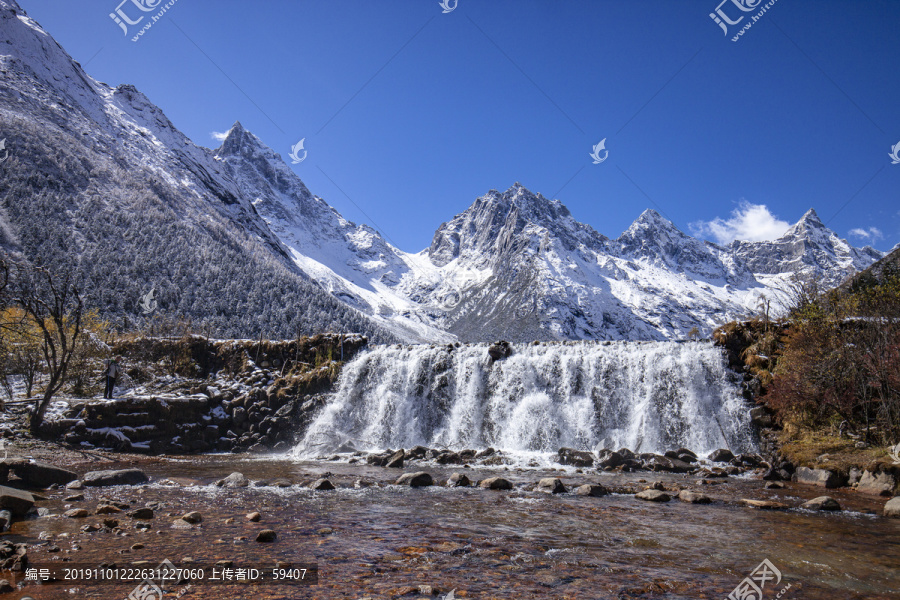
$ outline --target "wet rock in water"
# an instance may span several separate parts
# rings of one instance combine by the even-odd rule
[[[136,543],[131,546],[131,550],[133,550],[133,551],[142,549],[145,547],[144,544],[140,543]]]
[[[79,508],[77,509],[71,509],[65,512],[63,516],[70,518],[84,518],[88,517],[90,513],[85,509]]]
[[[403,468],[404,464],[404,460],[406,456],[404,450],[400,448],[400,450],[391,455],[387,460],[384,467],[393,468]]]
[[[671,458],[659,455],[654,455],[648,459],[644,460],[643,465],[645,469],[657,472],[686,473],[694,469],[691,465],[676,458]]]
[[[479,484],[479,488],[494,490],[510,490],[514,486],[507,480],[500,477],[493,477],[482,480]]]
[[[766,483],[764,487],[767,489],[782,489],[785,487],[784,483],[783,483],[779,481],[770,481]]]
[[[77,474],[69,470],[60,468],[50,464],[38,461],[32,462],[25,460],[16,460],[13,462],[8,459],[2,462],[9,464],[11,469],[23,482],[27,487],[45,488],[55,485],[64,485],[78,478]]]
[[[74,494],[76,495],[71,495],[64,498],[65,503],[66,502],[78,502],[86,500],[84,494]]]
[[[648,489],[636,494],[635,497],[641,500],[653,502],[667,502],[671,500],[671,496],[664,492],[654,489]]]
[[[84,486],[83,482],[79,479],[74,480],[65,485],[66,489],[75,490],[83,490]]]
[[[215,484],[219,487],[236,488],[249,487],[250,481],[241,472],[234,472],[229,475]]]
[[[594,465],[594,455],[590,452],[577,450],[572,448],[563,447],[558,450],[558,456],[557,460],[561,464],[579,467],[590,467]]]
[[[10,511],[14,517],[23,517],[29,512],[34,505],[34,497],[30,493],[20,490],[4,486],[0,486],[0,509],[6,509]]]
[[[101,527],[99,525],[91,524],[90,525],[86,525],[81,528],[81,531],[85,533],[93,533],[99,531],[100,531]]]
[[[245,516],[246,520],[250,522],[259,522],[261,519],[261,514],[258,512],[253,511]]]
[[[463,460],[459,453],[451,451],[443,451],[434,458],[438,464],[461,464]]]
[[[502,456],[496,454],[486,458],[482,460],[482,464],[486,466],[501,466],[507,464],[507,460]]]
[[[708,455],[708,459],[713,462],[729,462],[735,458],[734,454],[730,450],[726,449],[717,449]]]
[[[471,481],[469,479],[465,474],[459,473],[453,473],[449,479],[448,478],[447,485],[450,487],[467,487],[471,485]]]
[[[99,487],[125,485],[134,485],[146,483],[150,480],[140,469],[131,469],[96,471],[89,472],[84,475],[82,481],[85,486],[92,487]]]
[[[812,469],[805,467],[799,467],[795,471],[792,477],[793,481],[809,485],[814,485],[830,489],[840,487],[846,484],[848,477],[839,472],[827,469]]]
[[[808,501],[802,504],[801,507],[809,510],[824,511],[840,511],[841,508],[838,502],[829,496],[821,496]]]
[[[507,357],[512,354],[512,349],[509,343],[505,341],[500,341],[491,345],[488,349],[488,353],[492,361],[496,361]]]
[[[622,458],[627,460],[636,459],[637,455],[634,452],[627,448],[623,447],[616,451]]]
[[[623,464],[625,460],[623,456],[618,452],[607,450],[600,453],[597,463],[598,467],[606,469],[612,469]]]
[[[117,519],[107,518],[102,521],[103,526],[109,529],[114,529],[119,526],[119,522]]]
[[[768,500],[740,499],[740,503],[748,507],[766,510],[781,510],[791,508],[787,505],[779,502]]]
[[[271,486],[279,488],[288,488],[293,485],[291,481],[285,478],[277,478],[271,482]]]
[[[188,523],[193,524],[198,524],[202,522],[202,514],[197,511],[190,511],[182,516],[181,519]]]
[[[782,481],[790,479],[790,475],[780,469],[774,467],[767,470],[761,479],[768,481]]]
[[[8,580],[4,579],[0,579],[0,593],[7,593],[15,591],[15,588],[10,584]]]
[[[558,478],[543,478],[537,483],[536,491],[538,491],[551,494],[566,493],[567,491],[562,481]]]
[[[327,491],[334,490],[335,486],[326,478],[322,478],[315,481],[309,485],[310,489],[321,491]]]
[[[578,487],[574,490],[574,494],[581,496],[601,497],[608,494],[608,490],[604,486],[597,484],[585,484]]]
[[[883,510],[883,516],[888,517],[896,518],[900,518],[900,495],[887,501]]]
[[[478,459],[482,459],[487,458],[495,454],[496,450],[492,447],[488,447],[476,453],[475,458]]]
[[[874,471],[865,470],[861,476],[857,488],[858,492],[867,494],[890,497],[893,493],[898,483],[897,479],[893,473],[882,471]]]
[[[402,475],[396,480],[395,485],[405,485],[411,487],[425,487],[433,485],[433,478],[428,472],[416,472],[414,473],[406,473]]]
[[[151,508],[145,507],[132,510],[126,513],[126,515],[133,519],[146,520],[154,518],[154,512]]]
[[[257,535],[256,541],[262,543],[271,543],[275,541],[277,537],[277,533],[275,531],[268,529],[260,531]]]
[[[749,413],[751,419],[751,423],[758,428],[769,428],[773,427],[775,423],[774,418],[769,409],[763,406],[759,406],[750,410]]]
[[[711,498],[701,493],[687,490],[681,490],[678,495],[679,500],[687,503],[698,504],[709,504],[713,501]]]
[[[365,479],[359,478],[354,483],[354,488],[359,489],[371,487],[373,484],[373,482]]]
[[[194,523],[190,522],[186,520],[182,517],[174,520],[172,524],[172,528],[177,529],[192,529]]]
[[[695,455],[697,454],[692,451],[686,448],[680,448],[675,451],[676,452],[676,456],[680,458],[683,455],[687,455],[695,459],[699,458]]]
[[[99,515],[112,514],[121,512],[123,511],[119,507],[107,504],[103,504],[98,506],[96,510],[96,514]]]

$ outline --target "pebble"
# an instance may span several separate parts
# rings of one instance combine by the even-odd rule
[[[595,484],[585,484],[576,488],[573,492],[577,495],[582,496],[600,497],[608,494],[608,490],[604,486]]]
[[[84,518],[90,515],[86,509],[80,508],[76,509],[71,509],[65,512],[64,515],[69,518]]]
[[[274,542],[277,537],[277,535],[275,531],[268,529],[260,531],[257,535],[256,541],[262,543],[269,543]]]
[[[64,498],[65,503],[66,502],[76,502],[83,501],[85,498],[84,494],[75,494]]]
[[[128,512],[126,515],[133,519],[138,519],[145,520],[154,518],[154,512],[151,508],[143,507]]]
[[[70,490],[83,490],[85,486],[81,480],[75,480],[68,483],[65,487]]]
[[[225,519],[224,523],[229,525],[235,523],[235,519],[232,517],[228,517],[230,518]]]
[[[248,514],[245,517],[247,521],[254,522],[259,522],[261,519],[261,514],[258,512],[252,512]]]
[[[136,543],[131,546],[131,550],[139,550],[144,548],[144,544],[140,543]]]
[[[196,511],[192,511],[183,515],[180,519],[190,524],[197,524],[202,522],[202,516],[200,512]]]
[[[655,502],[667,502],[671,500],[670,496],[664,492],[654,489],[648,489],[634,495],[636,498],[641,500]]]
[[[838,502],[829,496],[821,496],[808,501],[801,505],[804,509],[820,511],[840,511],[841,508]]]

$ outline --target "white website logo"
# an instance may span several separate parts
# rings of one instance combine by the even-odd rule
[[[307,156],[307,152],[304,148],[305,137],[296,144],[291,148],[291,152],[289,155],[292,160],[292,164],[298,164],[304,161]],[[298,155],[301,150],[303,151],[302,157]]]
[[[605,147],[606,137],[597,144],[592,147],[594,151],[590,155],[593,160],[593,164],[599,164],[603,162],[608,158],[609,152]],[[599,154],[602,150],[606,153],[601,158]]]

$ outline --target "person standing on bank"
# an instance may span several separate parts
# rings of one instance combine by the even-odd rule
[[[119,358],[117,357],[105,360],[105,368],[104,372],[105,378],[105,386],[104,399],[112,399],[116,380],[119,376],[121,372],[121,367],[118,362]]]

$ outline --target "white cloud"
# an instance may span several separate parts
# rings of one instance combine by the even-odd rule
[[[211,138],[215,140],[220,142],[224,141],[228,134],[228,132],[216,132],[214,131],[210,133]]]
[[[779,219],[769,211],[766,205],[761,204],[757,205],[742,201],[738,207],[731,212],[731,218],[725,219],[718,217],[710,221],[700,221],[690,224],[690,228],[695,235],[711,236],[715,241],[721,244],[727,244],[735,240],[752,241],[774,240],[783,235],[790,226],[788,222]]]
[[[875,227],[869,227],[868,229],[856,228],[849,231],[848,234],[853,237],[861,238],[868,241],[874,242],[884,238],[882,231]]]

